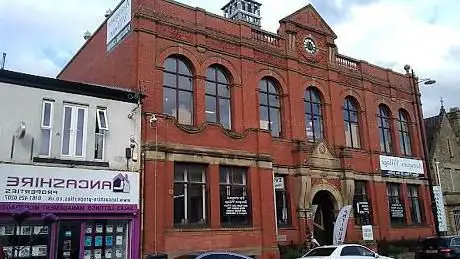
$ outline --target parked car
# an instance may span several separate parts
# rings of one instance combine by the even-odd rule
[[[318,247],[311,250],[304,255],[300,259],[334,259],[338,258],[355,259],[373,259],[377,258],[382,259],[392,259],[392,258],[384,256],[379,255],[366,247],[356,244],[342,244],[344,245],[324,246]]]
[[[235,253],[229,252],[207,252],[199,253],[200,252],[192,254],[187,254],[176,257],[173,259],[253,259],[253,257],[251,257]]]
[[[416,259],[433,259],[456,258],[460,258],[460,236],[443,236],[439,237],[428,237],[419,242],[416,249],[415,256]]]

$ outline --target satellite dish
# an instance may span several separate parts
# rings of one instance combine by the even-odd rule
[[[16,131],[16,136],[19,140],[20,139],[24,138],[26,131],[26,126],[25,122],[21,122],[19,127]]]

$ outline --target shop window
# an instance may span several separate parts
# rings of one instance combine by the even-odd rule
[[[391,131],[391,122],[389,109],[384,105],[380,105],[378,109],[377,119],[378,123],[379,134],[380,140],[380,151],[386,153],[390,153],[392,152]]]
[[[129,250],[130,252],[129,245],[129,225],[127,220],[96,220],[94,221],[89,221],[85,222],[84,245],[84,258],[109,258],[126,259],[130,257]]]
[[[205,97],[206,108],[205,111],[206,115],[206,119],[208,122],[219,123],[226,129],[231,129],[231,99],[230,86],[228,78],[224,70],[217,66],[212,66],[207,69]]]
[[[369,203],[369,200],[367,192],[367,182],[363,181],[355,181],[355,188],[353,201],[354,209],[354,216],[356,225],[372,225],[372,216],[371,207]]]
[[[105,138],[105,132],[109,130],[107,116],[107,110],[103,108],[97,108],[96,113],[96,117],[95,138],[95,151],[94,158],[98,160],[102,160],[104,156]]]
[[[391,224],[396,225],[400,225],[405,223],[405,214],[403,202],[402,198],[400,194],[400,189],[401,185],[400,184],[392,183],[388,183],[387,186],[387,192],[389,208],[390,220]]]
[[[411,219],[413,224],[421,224],[423,223],[422,210],[422,204],[420,198],[419,199],[418,186],[416,185],[408,185],[408,196],[410,203],[411,215]]]
[[[411,142],[409,126],[409,117],[406,111],[400,109],[399,114],[398,122],[399,126],[400,144],[400,150],[401,154],[408,156],[412,155],[411,146]]]
[[[41,128],[41,133],[39,153],[40,156],[49,156],[51,151],[51,147],[52,133],[54,102],[48,100],[44,100],[42,104]]]
[[[207,223],[207,209],[206,172],[206,165],[190,164],[184,164],[176,163],[174,170],[174,223],[176,226],[193,225],[203,225]]]
[[[289,202],[286,181],[286,177],[282,176],[275,176],[274,181],[276,202],[276,206],[277,222],[278,226],[288,226],[290,223]]]
[[[220,190],[221,224],[224,226],[246,226],[251,224],[250,194],[247,185],[247,169],[240,167],[232,167],[222,166],[220,169]]]
[[[188,63],[185,59],[175,56],[173,56],[166,59],[164,63],[163,84],[163,112],[167,114],[175,117],[180,124],[191,125],[193,124],[193,75]]]
[[[50,255],[49,247],[50,239],[50,230],[48,226],[45,226],[40,223],[31,221],[23,224],[20,226],[16,225],[13,221],[2,221],[0,224],[0,249],[2,246],[9,259],[10,258],[28,258],[47,259]]]
[[[360,148],[359,122],[358,117],[358,106],[356,100],[352,97],[348,96],[345,100],[343,111],[344,115],[344,122],[345,132],[346,146],[353,148]]]
[[[61,152],[62,156],[80,158],[85,158],[86,154],[86,143],[87,121],[87,107],[68,104],[65,104],[64,107],[63,126],[62,135]]]
[[[281,98],[279,91],[278,83],[274,79],[270,78],[263,78],[259,83],[259,101],[260,123],[260,128],[270,131],[273,137],[281,137]]]
[[[305,110],[306,135],[308,141],[313,142],[321,141],[323,138],[323,122],[322,105],[319,91],[315,88],[309,87],[305,92],[304,100]]]

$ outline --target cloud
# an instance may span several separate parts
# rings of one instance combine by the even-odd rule
[[[460,2],[456,0],[292,0],[285,1],[272,0],[259,0],[262,4],[262,28],[274,32],[278,29],[278,21],[311,2],[338,36],[337,43],[340,53],[401,72],[405,64],[410,64],[420,77],[432,77],[438,82],[435,86],[422,88],[425,115],[432,115],[438,112],[440,95],[444,96],[446,106],[453,106],[460,95],[457,82],[460,82],[460,26],[457,12],[460,8]],[[0,0],[0,52],[8,52],[6,69],[54,77],[83,44],[83,33],[87,30],[93,32],[103,22],[105,11],[109,8],[113,9],[122,0],[42,0],[38,1],[24,0]],[[226,1],[192,0],[180,0],[178,1],[195,7],[201,7],[212,13],[222,14],[221,8]]]

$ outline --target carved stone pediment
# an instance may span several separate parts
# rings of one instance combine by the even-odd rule
[[[311,154],[308,155],[306,159],[306,163],[313,166],[325,168],[335,169],[340,167],[340,161],[339,159],[334,157],[331,153],[323,141],[318,143],[316,143]]]

